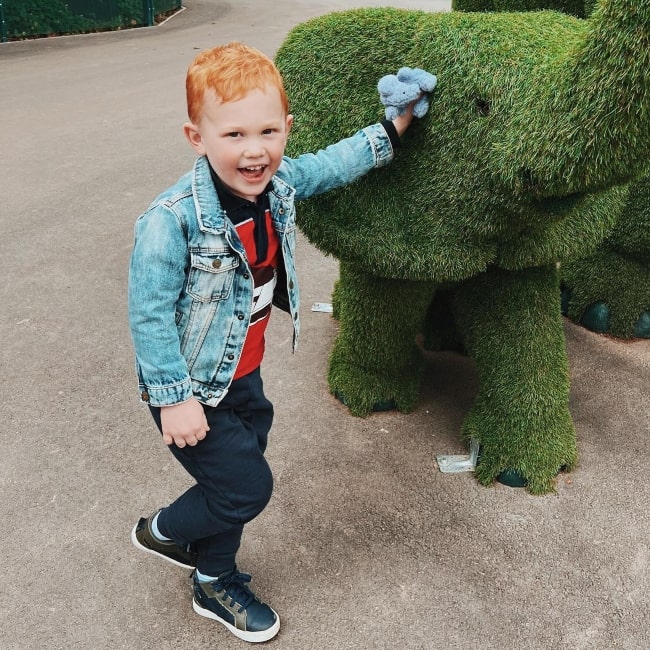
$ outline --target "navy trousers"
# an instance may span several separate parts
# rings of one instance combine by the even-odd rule
[[[264,395],[259,368],[251,373],[233,382],[225,398],[215,408],[203,405],[210,430],[204,439],[195,446],[178,447],[174,444],[169,446],[171,452],[197,483],[162,511],[158,518],[158,526],[161,533],[180,544],[195,543],[198,554],[197,568],[201,573],[215,577],[234,567],[236,554],[239,548],[244,525],[263,511],[271,496],[273,484],[272,473],[264,455],[273,418],[273,405]],[[161,429],[160,408],[149,407],[157,425]]]

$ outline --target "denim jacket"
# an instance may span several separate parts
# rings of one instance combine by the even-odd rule
[[[202,403],[214,406],[224,397],[232,381],[247,333],[253,302],[253,280],[243,245],[219,203],[206,157],[199,157],[192,170],[159,196],[137,220],[129,273],[129,324],[134,345],[141,400],[153,406],[169,405],[185,401],[193,395]],[[392,144],[383,126],[377,123],[315,154],[305,154],[294,159],[285,157],[273,179],[269,198],[273,224],[280,240],[281,258],[274,304],[284,307],[291,315],[294,330],[293,349],[297,346],[299,331],[299,295],[294,256],[296,240],[295,202],[352,182],[374,168],[388,164],[394,156]]]

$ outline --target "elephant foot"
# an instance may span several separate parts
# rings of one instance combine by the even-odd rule
[[[541,495],[555,492],[558,475],[562,472],[570,471],[576,462],[573,458],[570,463],[562,463],[552,462],[543,466],[539,462],[536,467],[531,466],[521,470],[509,467],[505,469],[495,471],[493,466],[488,463],[483,462],[479,459],[475,472],[476,477],[480,484],[487,486],[491,485],[494,481],[506,486],[516,488],[525,488],[530,494]],[[542,461],[545,459],[537,459]]]
[[[507,468],[498,473],[494,479],[497,482],[508,487],[519,488],[524,488],[528,487],[528,479],[520,471],[511,468]],[[559,466],[554,476],[557,477],[561,472],[568,471],[569,467],[565,464]],[[476,461],[477,467],[480,466],[482,458],[482,447],[479,451]]]
[[[563,315],[592,331],[623,339],[650,339],[650,265],[647,260],[618,254],[610,250],[603,249],[593,257],[564,264],[560,267],[562,296],[561,301]]]
[[[330,359],[329,372],[328,376],[330,392],[346,406],[352,415],[363,417],[374,411],[384,411],[395,409],[407,413],[413,409],[417,400],[419,391],[419,373],[415,367],[411,368],[412,372],[399,374],[388,371],[380,373],[356,367],[342,362],[334,356]]]
[[[629,332],[622,329],[620,325],[614,326],[612,310],[605,301],[596,301],[589,304],[576,319],[575,315],[570,311],[569,306],[571,299],[571,291],[563,286],[561,303],[563,315],[577,321],[582,326],[596,333],[609,334],[621,338],[650,338],[650,311],[643,310]]]
[[[396,408],[396,404],[394,400],[390,399],[391,400],[384,400],[374,403],[371,408],[371,412],[383,412],[397,409]],[[334,394],[335,396],[343,405],[348,406],[345,396],[341,391],[335,391]]]
[[[570,471],[575,464],[576,457],[575,452],[568,451],[565,457],[572,456],[568,460],[556,461],[551,454],[545,455],[542,451],[537,458],[529,458],[523,463],[508,462],[504,463],[502,457],[497,465],[488,458],[480,456],[475,471],[475,475],[479,483],[486,486],[491,485],[494,481],[507,486],[517,488],[525,488],[531,494],[540,495],[555,492],[558,473],[566,471]]]
[[[606,303],[599,301],[588,306],[580,318],[579,323],[591,331],[599,333],[610,333],[611,329],[610,325],[611,321],[611,316],[610,309]],[[643,311],[634,326],[632,333],[632,337],[637,338],[650,338],[650,311]]]
[[[495,480],[499,483],[510,487],[521,488],[527,486],[527,479],[515,470],[507,469],[498,474]]]
[[[509,487],[520,488],[527,487],[528,483],[527,479],[516,470],[511,469],[507,469],[498,474],[495,480],[499,483]],[[564,465],[558,469],[556,476],[561,472],[566,471],[567,467]]]
[[[521,419],[515,418],[522,413],[515,413],[509,420],[511,426],[505,426],[507,416],[503,412],[478,418],[476,410],[470,414],[464,426],[464,437],[475,438],[480,446],[474,474],[480,484],[489,486],[496,482],[512,487],[524,487],[530,494],[547,494],[555,491],[559,472],[572,470],[577,461],[577,445],[575,431],[567,409],[547,421],[540,421],[530,412]]]

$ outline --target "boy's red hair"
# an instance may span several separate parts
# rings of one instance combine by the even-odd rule
[[[278,89],[285,112],[289,111],[288,102],[282,78],[273,61],[267,56],[255,48],[239,42],[232,42],[227,44],[200,52],[189,66],[186,79],[186,90],[188,115],[191,122],[196,125],[201,118],[206,91],[213,90],[221,102],[241,100],[249,91],[256,89],[264,89],[269,85]]]

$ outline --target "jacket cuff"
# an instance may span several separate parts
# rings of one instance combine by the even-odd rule
[[[392,147],[395,148],[399,147],[401,143],[400,137],[392,121],[390,120],[382,120],[381,124],[384,128],[391,142]]]
[[[189,378],[180,383],[172,385],[156,387],[140,385],[140,400],[151,406],[163,407],[186,401],[192,396],[191,382]]]

